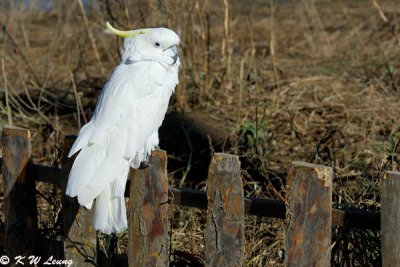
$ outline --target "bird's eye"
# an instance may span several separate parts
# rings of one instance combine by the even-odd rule
[[[155,45],[156,47],[160,47],[160,43],[156,42]]]

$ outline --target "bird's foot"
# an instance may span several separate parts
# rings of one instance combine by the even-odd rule
[[[149,165],[147,161],[143,161],[143,163],[142,161],[138,169],[144,169],[148,167]]]

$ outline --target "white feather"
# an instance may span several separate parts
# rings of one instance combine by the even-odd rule
[[[94,221],[93,225],[95,229],[99,230],[106,234],[109,234],[115,232],[117,233],[123,231],[127,228],[127,221],[126,214],[125,201],[123,196],[112,197],[112,190],[109,184],[106,189],[97,197],[96,201],[93,221]]]
[[[127,226],[126,211],[124,197],[126,182],[130,167],[138,168],[141,162],[146,161],[154,147],[159,144],[158,130],[164,118],[170,97],[178,81],[178,74],[179,60],[173,65],[169,49],[157,50],[153,47],[152,40],[159,40],[166,47],[179,44],[179,38],[172,31],[165,29],[154,29],[151,35],[126,39],[122,62],[117,67],[104,87],[91,121],[82,128],[69,154],[71,156],[79,151],[70,173],[66,193],[73,197],[77,196],[79,203],[89,208],[95,203],[94,227],[104,233],[119,232],[125,230]]]
[[[68,155],[68,157],[70,157],[80,150],[85,146],[88,144],[88,136],[90,135],[92,128],[93,130],[93,124],[91,120],[90,122],[83,126],[81,130]]]
[[[106,148],[98,144],[93,144],[91,145],[87,144],[78,155],[74,162],[73,166],[69,175],[69,179],[67,187],[66,194],[72,197],[76,197],[87,184],[90,183],[96,171],[101,165],[106,155]]]

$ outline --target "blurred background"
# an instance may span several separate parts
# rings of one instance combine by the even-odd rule
[[[358,208],[374,211],[380,210],[380,180],[384,170],[399,170],[400,72],[400,1],[354,0],[303,0],[299,1],[267,0],[189,0],[185,1],[153,0],[47,0],[2,0],[0,4],[0,124],[29,128],[32,134],[33,161],[59,167],[64,135],[78,133],[81,126],[90,119],[102,87],[119,61],[123,40],[107,33],[104,26],[107,19],[115,27],[123,30],[161,26],[173,29],[181,36],[180,55],[181,61],[180,82],[173,97],[164,123],[160,130],[161,147],[169,153],[169,176],[174,186],[204,189],[210,156],[213,151],[223,151],[240,155],[246,196],[284,200],[286,176],[292,161],[303,161],[331,166],[335,172],[333,199],[335,207]],[[284,225],[281,220],[248,216],[246,220],[246,266],[281,266],[283,259],[283,241]],[[380,232],[334,228],[332,264],[336,266],[380,266]],[[173,219],[173,248],[202,257],[202,227],[205,217],[202,211],[177,207]],[[58,189],[49,185],[37,184],[42,234],[57,239],[59,227],[56,223],[60,205],[57,201]],[[110,249],[118,253],[124,253],[126,235],[119,235]]]

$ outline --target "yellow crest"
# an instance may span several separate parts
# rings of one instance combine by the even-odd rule
[[[106,25],[107,29],[114,34],[118,36],[126,38],[127,37],[131,37],[136,36],[140,34],[145,34],[149,32],[149,30],[145,29],[132,30],[128,31],[123,31],[115,29],[107,20]]]

